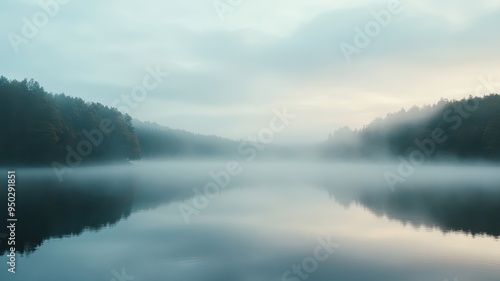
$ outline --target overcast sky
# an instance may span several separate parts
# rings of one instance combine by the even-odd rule
[[[34,78],[49,92],[62,93],[109,105],[142,83],[149,67],[172,73],[158,87],[148,92],[147,98],[129,112],[134,118],[203,134],[214,134],[230,138],[244,138],[255,135],[260,129],[267,126],[274,109],[288,108],[296,117],[287,129],[276,138],[276,142],[314,142],[324,140],[330,132],[344,125],[359,128],[376,117],[411,106],[436,103],[440,98],[458,99],[474,93],[481,76],[493,75],[493,80],[500,81],[500,0],[459,1],[455,0],[428,1],[424,0],[400,1],[400,12],[391,14],[391,20],[372,37],[370,43],[352,56],[349,64],[340,46],[342,41],[355,47],[355,28],[365,29],[374,19],[373,14],[387,9],[389,1],[367,0],[336,1],[328,0],[256,0],[248,1],[226,0],[216,1],[221,9],[232,3],[231,10],[216,10],[213,0],[70,1],[57,9],[31,39],[23,35],[24,17],[32,22],[34,14],[43,22],[43,10],[36,0],[15,0],[0,3],[1,32],[0,51],[0,74],[11,79]],[[480,96],[491,92],[483,86]]]

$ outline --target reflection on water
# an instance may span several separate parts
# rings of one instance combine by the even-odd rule
[[[143,163],[129,166],[80,169],[60,183],[50,171],[34,170],[18,170],[17,209],[19,221],[17,231],[17,249],[19,253],[29,253],[18,260],[19,268],[15,277],[0,271],[3,280],[45,280],[111,280],[111,270],[119,271],[124,267],[139,280],[282,280],[283,272],[312,255],[319,237],[331,236],[343,246],[304,279],[302,275],[290,275],[288,280],[451,280],[456,276],[461,280],[498,280],[500,261],[499,245],[500,177],[495,168],[447,167],[422,167],[414,177],[392,191],[385,185],[383,173],[387,166],[365,164],[322,164],[300,165],[277,163],[263,163],[245,166],[243,173],[231,179],[231,184],[188,224],[184,222],[178,206],[193,201],[193,188],[202,186],[211,180],[207,173],[224,167],[224,163],[169,162],[165,163]],[[0,243],[0,249],[5,258],[6,244]],[[63,264],[65,267],[50,267],[51,262]],[[7,219],[2,211],[2,222]]]
[[[438,187],[431,185],[427,186],[406,186],[391,192],[385,192],[366,191],[354,200],[379,216],[384,216],[417,226],[437,227],[445,232],[458,231],[474,235],[490,235],[498,238],[500,234],[500,225],[495,223],[500,213],[500,188],[492,189],[493,185],[487,186],[454,185],[447,188],[442,186]],[[336,194],[333,189],[332,194]]]
[[[18,173],[16,211],[18,221],[16,229],[16,249],[22,253],[29,253],[34,251],[48,238],[58,238],[80,234],[86,230],[97,230],[108,225],[114,224],[123,218],[127,217],[130,213],[136,190],[135,183],[124,178],[91,177],[77,180],[73,178],[61,183],[50,174],[34,173],[22,173]],[[3,255],[7,249],[7,243],[1,243],[0,251]],[[2,197],[2,206],[6,206],[6,198]],[[3,211],[1,221],[6,221],[6,215]]]
[[[500,234],[500,226],[497,222],[500,212],[500,181],[494,179],[488,180],[478,180],[477,175],[465,180],[461,179],[445,181],[435,183],[432,178],[426,181],[409,182],[392,191],[385,186],[368,185],[364,183],[352,184],[339,188],[335,180],[329,179],[323,185],[337,202],[343,205],[355,203],[363,206],[379,217],[386,217],[418,227],[422,226],[439,228],[442,232],[461,232],[473,235],[488,235],[498,238]],[[456,172],[461,172],[458,168]]]

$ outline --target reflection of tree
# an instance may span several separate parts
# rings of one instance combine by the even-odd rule
[[[158,177],[140,177],[133,165],[119,168],[110,166],[99,168],[81,168],[66,176],[64,182],[60,183],[50,170],[40,170],[37,177],[37,172],[28,172],[18,171],[16,202],[16,213],[18,221],[16,225],[16,250],[21,253],[33,253],[46,239],[80,235],[87,230],[98,230],[104,227],[114,224],[127,217],[134,212],[158,207],[162,205],[191,198],[194,194],[192,188],[206,183],[206,173],[198,173],[191,168],[189,177],[179,177],[179,170],[166,170]],[[2,192],[0,196],[1,206],[7,206],[6,192]],[[0,247],[0,253],[6,253],[8,245],[1,240]],[[2,222],[6,221],[6,211],[1,211],[0,218]]]
[[[500,213],[500,189],[492,186],[483,186],[477,185],[473,187],[465,186],[409,186],[398,188],[394,192],[373,188],[362,188],[349,194],[353,196],[347,201],[344,195],[338,194],[342,203],[358,203],[365,207],[378,216],[384,216],[405,223],[409,223],[415,226],[421,226],[436,227],[445,232],[452,231],[461,232],[473,235],[488,235],[498,238],[500,234],[500,226],[497,221]],[[331,188],[327,190],[338,200],[337,193],[339,189]]]
[[[23,253],[30,253],[36,250],[46,239],[77,235],[86,230],[96,230],[115,223],[129,215],[135,192],[135,183],[128,178],[114,179],[93,178],[89,180],[72,180],[68,178],[62,183],[46,177],[31,178],[25,182],[20,175],[18,183],[16,207],[16,213],[18,221],[16,225],[16,251]],[[8,245],[2,241],[0,245],[0,253],[5,253]],[[6,220],[4,211],[2,213],[2,221]],[[2,202],[7,201],[2,193]]]

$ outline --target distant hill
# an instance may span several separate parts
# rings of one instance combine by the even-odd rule
[[[138,120],[133,120],[133,124],[135,128],[135,132],[139,141],[142,153],[143,159],[186,157],[207,158],[230,158],[234,160],[241,160],[245,159],[249,160],[270,158],[277,159],[316,159],[317,155],[317,146],[313,145],[280,145],[270,144],[264,145],[249,141],[233,140],[215,136],[202,135],[182,130],[173,129],[150,122],[142,122]],[[256,149],[263,146],[263,150]]]
[[[174,157],[220,157],[233,156],[237,154],[239,142],[215,136],[200,135],[182,130],[177,130],[162,126],[156,123],[148,122],[142,122],[138,120],[133,120],[133,124],[135,128],[135,132],[140,144],[142,155],[144,159]]]

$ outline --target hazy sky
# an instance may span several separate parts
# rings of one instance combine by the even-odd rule
[[[428,1],[424,0],[400,1],[400,12],[391,14],[391,20],[377,30],[372,28],[371,42],[352,55],[349,64],[339,46],[344,42],[355,47],[356,28],[364,29],[374,18],[373,14],[386,9],[391,1],[365,0],[338,1],[326,0],[257,0],[249,1],[227,0],[205,0],[83,1],[69,0],[44,20],[43,10],[36,0],[17,0],[0,3],[1,31],[0,52],[0,74],[12,79],[34,78],[48,91],[76,96],[109,105],[123,95],[129,95],[135,86],[141,85],[149,67],[169,71],[171,76],[154,89],[130,114],[138,119],[154,121],[170,127],[233,138],[244,138],[255,135],[262,128],[267,126],[274,110],[285,107],[296,116],[288,128],[277,136],[276,142],[311,142],[324,140],[328,133],[344,125],[359,127],[377,117],[404,107],[433,103],[442,98],[461,98],[473,94],[480,83],[478,77],[492,75],[493,80],[500,81],[500,38],[498,31],[500,24],[500,0],[463,1],[457,0]],[[30,30],[23,18],[33,22],[33,16],[41,27],[36,31]],[[215,10],[214,2],[222,9],[232,4],[231,10]],[[480,95],[492,92],[483,86]],[[42,4],[56,0],[41,0]]]

